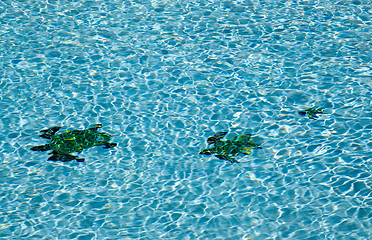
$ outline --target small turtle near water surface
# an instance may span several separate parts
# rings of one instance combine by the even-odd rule
[[[198,154],[209,155],[214,154],[217,158],[230,161],[232,163],[239,162],[234,158],[229,155],[235,156],[240,153],[249,155],[253,149],[257,148],[261,148],[260,146],[252,141],[251,134],[245,134],[240,136],[236,136],[229,140],[224,140],[226,141],[221,140],[228,132],[219,132],[212,136],[207,139],[208,144],[212,145],[212,147],[203,150]]]
[[[49,144],[37,146],[32,147],[31,150],[36,151],[46,151],[51,150],[53,151],[49,154],[53,155],[47,159],[53,161],[58,161],[67,162],[72,160],[76,160],[78,162],[83,162],[86,160],[83,158],[79,158],[78,156],[70,155],[70,153],[78,152],[79,153],[86,149],[94,146],[98,146],[102,145],[106,148],[111,148],[116,146],[116,143],[110,143],[109,141],[112,135],[107,133],[102,132],[98,132],[97,129],[102,127],[102,124],[96,124],[91,126],[85,130],[77,130],[67,131],[63,133],[55,135],[55,133],[62,127],[54,127],[44,130],[40,131],[41,135],[38,136],[51,140]]]
[[[300,111],[299,114],[303,115],[309,115],[307,116],[311,119],[315,119],[320,118],[315,114],[323,114],[325,113],[323,108],[308,108],[303,111]]]

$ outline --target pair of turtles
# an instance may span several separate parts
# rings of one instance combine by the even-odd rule
[[[118,144],[109,142],[112,135],[104,132],[98,132],[97,130],[103,126],[100,124],[95,124],[84,130],[75,130],[69,131],[59,134],[55,133],[62,127],[54,127],[40,131],[41,135],[38,136],[51,140],[48,144],[31,147],[31,150],[36,151],[45,151],[52,150],[51,155],[53,155],[47,159],[53,161],[58,161],[67,162],[75,159],[78,162],[84,162],[86,159],[70,154],[71,153],[78,152],[79,153],[88,148],[102,145],[106,148],[111,148],[116,146]],[[220,132],[209,138],[206,141],[213,146],[212,147],[201,151],[200,154],[209,155],[215,154],[216,157],[233,162],[239,162],[234,158],[229,155],[237,156],[239,153],[248,154],[255,148],[261,148],[251,140],[251,134],[246,134],[232,138],[234,139],[223,141],[222,139],[228,132]]]
[[[69,131],[59,134],[55,133],[62,127],[54,127],[40,131],[41,135],[39,136],[50,140],[49,144],[31,147],[31,150],[36,151],[47,151],[52,150],[51,155],[53,155],[47,159],[53,161],[58,161],[67,162],[73,160],[80,162],[84,162],[86,159],[70,154],[76,152],[80,153],[85,149],[95,146],[104,146],[104,148],[111,148],[117,146],[117,144],[109,142],[113,135],[103,132],[98,132],[98,129],[102,127],[102,124],[95,124],[84,130],[75,130]],[[236,136],[229,140],[222,140],[227,133],[228,132],[218,132],[213,136],[208,138],[207,141],[210,147],[201,151],[199,154],[206,155],[214,155],[220,159],[229,161],[233,163],[238,161],[232,156],[236,156],[241,153],[244,154],[251,154],[252,150],[261,148],[258,144],[254,143],[251,137],[251,134],[247,134]],[[323,108],[309,108],[299,112],[302,115],[307,115],[312,119],[318,118],[317,113],[324,113]]]

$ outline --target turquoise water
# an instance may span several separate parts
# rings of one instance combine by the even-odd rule
[[[7,1],[0,2],[0,66],[1,70],[0,133],[0,239],[7,239],[315,239],[372,239],[372,143],[371,139],[372,123],[371,93],[372,85],[371,21],[372,3],[366,0],[340,1],[118,1]],[[29,151],[32,146],[46,144],[48,140],[38,137],[38,131],[54,126],[61,126],[65,129],[84,129],[94,123],[103,123],[102,131],[116,135],[111,139],[119,145],[113,149],[90,148],[79,154],[86,162],[49,162],[47,153]],[[251,155],[237,157],[240,163],[235,164],[198,153],[207,146],[206,139],[219,131],[229,131],[227,138],[253,132],[253,139],[263,147],[253,150]],[[327,111],[316,120],[301,116],[297,112],[309,107],[322,107]]]

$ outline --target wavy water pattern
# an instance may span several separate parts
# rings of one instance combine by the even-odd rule
[[[0,239],[259,239],[349,239],[372,239],[372,143],[371,139],[372,123],[371,93],[372,85],[371,22],[372,6],[369,0],[312,1],[216,1],[212,0],[192,1],[92,1],[86,0],[12,1],[0,1],[0,162]],[[65,129],[84,129],[95,123],[103,123],[103,131],[116,134],[111,140],[119,145],[113,149],[89,148],[79,154],[86,162],[49,162],[47,153],[29,151],[32,146],[46,144],[47,140],[38,137],[37,131],[59,125]],[[252,132],[254,141],[263,149],[254,149],[251,155],[238,155],[239,163],[235,164],[210,156],[198,155],[206,146],[206,139],[220,131],[229,131],[226,139]],[[326,112],[317,119],[310,119],[297,113],[309,107],[322,107]]]

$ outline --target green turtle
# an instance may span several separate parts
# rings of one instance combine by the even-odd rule
[[[300,111],[299,114],[304,115],[309,115],[307,116],[311,119],[316,119],[319,117],[315,114],[323,114],[325,113],[323,108],[308,108],[303,111]]]
[[[247,154],[251,154],[251,151],[256,148],[262,148],[258,144],[254,143],[251,138],[252,134],[245,134],[240,136],[236,136],[229,140],[224,140],[226,141],[221,140],[228,132],[219,132],[212,136],[207,139],[208,144],[212,145],[212,147],[203,150],[198,154],[210,155],[214,154],[217,158],[230,161],[232,163],[239,162],[234,158],[229,155],[235,156],[240,153]]]
[[[67,131],[63,133],[55,135],[55,133],[62,127],[54,127],[44,130],[40,131],[41,135],[38,136],[51,140],[49,144],[37,146],[32,147],[31,150],[36,151],[46,151],[51,150],[53,151],[49,154],[53,155],[47,159],[53,161],[58,161],[67,162],[72,160],[76,160],[78,162],[83,162],[86,160],[83,158],[78,158],[78,156],[70,155],[70,153],[77,152],[81,152],[85,149],[95,146],[103,145],[105,149],[106,148],[111,148],[116,146],[116,143],[110,143],[109,141],[112,135],[107,133],[102,132],[98,132],[97,129],[102,127],[102,124],[96,124],[91,126],[85,130],[77,130]]]

